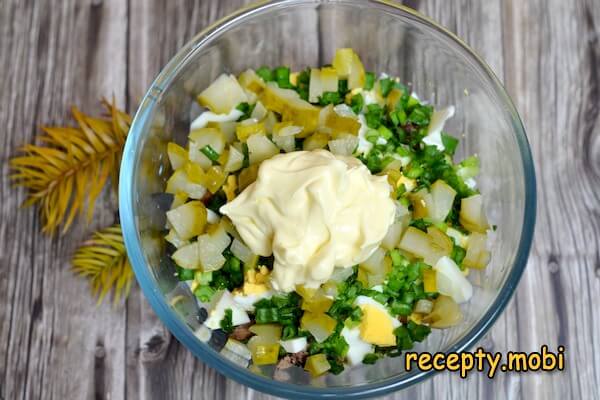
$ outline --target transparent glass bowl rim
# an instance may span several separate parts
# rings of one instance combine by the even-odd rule
[[[523,226],[514,264],[505,283],[498,296],[485,315],[463,338],[450,348],[447,352],[459,352],[467,350],[485,334],[506,307],[518,283],[526,265],[533,238],[536,213],[536,179],[531,153],[523,125],[513,104],[500,82],[484,61],[458,37],[432,20],[407,7],[384,0],[335,0],[330,2],[321,0],[276,0],[256,3],[240,9],[209,26],[194,37],[175,55],[157,77],[143,99],[134,118],[126,143],[121,166],[119,196],[120,217],[128,256],[142,290],[154,310],[162,321],[180,342],[184,344],[192,353],[208,365],[230,378],[260,391],[287,398],[323,398],[341,396],[349,399],[378,396],[407,387],[432,375],[433,371],[414,371],[401,377],[392,377],[370,384],[342,387],[313,387],[281,382],[255,374],[228,361],[205,345],[200,345],[189,327],[177,317],[156,285],[146,265],[134,214],[134,184],[139,144],[145,133],[150,119],[154,112],[159,96],[170,84],[195,53],[203,48],[222,32],[243,22],[252,15],[261,14],[294,5],[326,3],[378,7],[386,12],[410,17],[412,21],[427,26],[450,38],[469,55],[472,62],[484,72],[512,117],[512,123],[524,168],[525,192]]]

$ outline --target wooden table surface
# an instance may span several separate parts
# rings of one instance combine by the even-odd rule
[[[63,237],[49,238],[40,233],[40,222],[34,210],[17,210],[26,193],[11,187],[7,162],[17,147],[31,141],[41,124],[63,124],[73,103],[88,112],[100,112],[99,97],[115,95],[117,103],[132,113],[153,78],[176,51],[200,29],[243,4],[242,0],[0,0],[0,153],[2,170],[0,181],[0,399],[264,399],[268,397],[225,378],[196,359],[168,333],[136,287],[125,305],[96,307],[85,281],[73,276],[69,268],[70,256],[83,235],[115,222],[115,200],[107,190],[91,226],[80,225]],[[536,351],[544,343],[555,349],[560,343],[566,347],[566,371],[550,373],[499,374],[492,381],[477,373],[462,381],[456,374],[442,373],[425,382],[389,397],[400,399],[418,397],[456,399],[493,398],[599,398],[600,376],[600,7],[599,0],[413,0],[408,3],[455,32],[479,52],[505,84],[526,124],[536,165],[538,181],[538,218],[535,241],[525,274],[509,307],[480,344],[488,350],[506,352],[511,350]]]

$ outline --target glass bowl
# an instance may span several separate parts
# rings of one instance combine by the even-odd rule
[[[472,301],[463,307],[465,321],[452,329],[435,332],[416,349],[432,352],[463,351],[478,341],[503,311],[516,287],[526,264],[534,230],[536,193],[534,169],[523,125],[505,90],[486,64],[457,37],[432,21],[407,8],[386,1],[368,0],[288,0],[259,3],[238,11],[205,29],[180,50],[159,75],[145,96],[137,112],[126,143],[120,177],[120,215],[128,254],[142,290],[156,313],[179,341],[204,362],[227,376],[256,389],[283,397],[312,398],[339,396],[354,398],[379,395],[406,387],[429,376],[432,372],[404,371],[402,357],[381,360],[374,366],[362,365],[347,369],[344,373],[312,379],[300,369],[293,369],[277,379],[272,378],[273,367],[243,368],[231,362],[218,351],[223,342],[221,334],[208,334],[201,324],[203,312],[186,284],[179,282],[174,274],[174,266],[166,254],[163,233],[167,205],[162,195],[170,170],[166,151],[169,140],[185,144],[191,120],[202,111],[194,100],[198,93],[223,72],[238,73],[250,67],[289,65],[293,70],[328,64],[337,48],[352,47],[361,57],[367,70],[396,75],[422,98],[437,106],[456,105],[456,115],[449,120],[445,130],[462,138],[456,157],[477,153],[482,162],[479,186],[486,199],[486,209],[491,222],[498,225],[492,245],[492,260],[487,269],[471,278],[476,287]]]

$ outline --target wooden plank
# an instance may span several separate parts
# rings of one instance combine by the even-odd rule
[[[10,187],[6,162],[18,146],[30,142],[39,124],[64,123],[71,103],[90,111],[99,111],[99,97],[115,95],[119,104],[124,102],[126,42],[124,32],[126,25],[126,4],[118,0],[101,2],[72,0],[53,4],[49,2],[3,2],[0,12],[4,40],[0,41],[3,78],[0,83],[4,95],[0,109],[0,120],[5,128],[0,138],[0,152],[2,161],[0,217],[0,291],[2,298],[0,312],[0,398],[120,398],[124,389],[124,379],[120,369],[124,362],[125,314],[106,305],[97,309],[90,297],[86,282],[73,276],[68,267],[70,257],[80,238],[93,228],[114,222],[114,202],[106,192],[91,227],[80,226],[64,236],[51,239],[42,235],[34,209],[16,212],[25,194]]]

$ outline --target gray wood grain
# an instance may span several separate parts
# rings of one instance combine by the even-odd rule
[[[115,221],[115,200],[109,190],[104,194],[94,220],[88,227],[81,224],[64,236],[51,239],[40,234],[36,210],[16,211],[25,194],[9,185],[7,160],[19,145],[30,142],[39,125],[66,122],[71,103],[89,111],[99,111],[98,97],[114,95],[119,105],[133,111],[152,80],[177,49],[203,27],[239,7],[244,0],[65,0],[60,2],[4,0],[0,3],[0,126],[5,127],[0,137],[0,378],[0,399],[157,399],[272,398],[228,380],[193,357],[162,325],[136,288],[124,306],[95,306],[85,282],[72,276],[68,261],[80,237]],[[594,0],[561,1],[557,0],[424,1],[414,0],[406,2],[450,28],[478,51],[505,83],[526,125],[535,160],[539,187],[538,220],[532,256],[514,299],[480,345],[489,350],[504,352],[512,350],[535,351],[543,344],[566,346],[567,366],[565,372],[529,374],[499,374],[493,381],[478,373],[464,380],[444,372],[425,382],[387,398],[537,398],[597,398],[600,385],[600,299],[600,91],[600,4]]]

